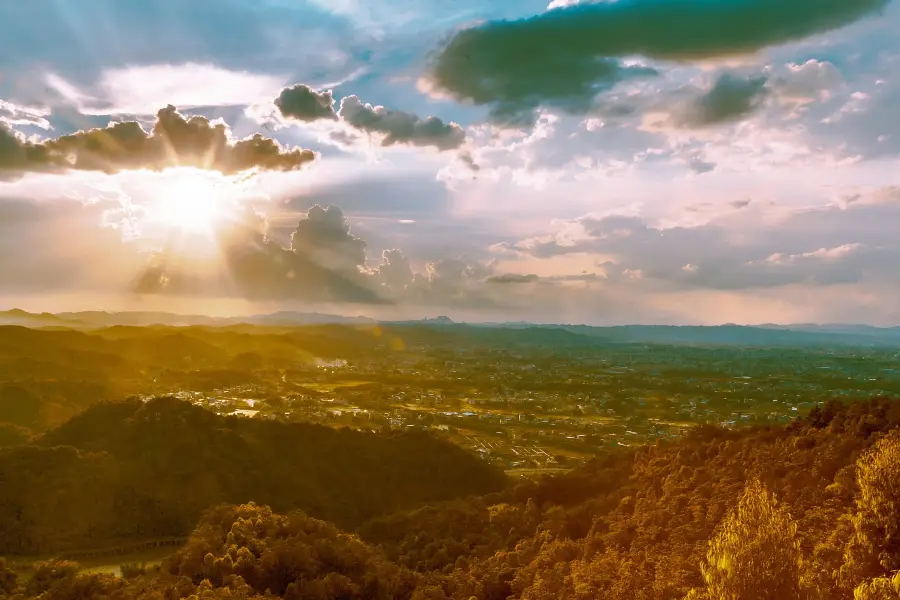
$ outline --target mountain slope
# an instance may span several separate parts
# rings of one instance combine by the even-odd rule
[[[133,401],[97,405],[43,436],[36,445],[0,451],[0,552],[24,553],[96,546],[101,543],[187,535],[203,510],[223,502],[239,503],[254,500],[282,510],[301,509],[349,528],[375,516],[436,501],[500,490],[506,477],[458,447],[423,433],[374,434],[309,425],[221,417],[178,400],[165,398],[145,403]]]

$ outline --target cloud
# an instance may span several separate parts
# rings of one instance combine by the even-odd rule
[[[683,162],[693,174],[700,175],[714,171],[717,167],[717,164],[708,160],[702,150],[698,148],[687,148],[679,152],[678,150],[673,154]]]
[[[493,121],[507,125],[527,125],[534,120],[534,111],[541,105],[555,107],[570,113],[584,113],[590,109],[597,94],[629,79],[658,75],[656,69],[640,66],[624,66],[615,60],[593,57],[586,59],[562,52],[535,52],[523,46],[514,51],[510,49],[496,50],[497,56],[481,56],[479,43],[464,43],[462,48],[455,47],[451,45],[442,55],[429,77],[428,84],[450,92],[457,100],[490,106],[490,116]],[[522,52],[514,57],[507,52]]]
[[[812,251],[789,255],[785,255],[778,253],[772,255],[766,259],[766,262],[777,264],[784,264],[793,263],[807,259],[825,259],[825,260],[845,258],[857,252],[863,248],[863,245],[859,243],[850,243],[832,248],[822,248]]]
[[[533,126],[516,129],[488,124],[467,127],[470,152],[479,169],[476,174],[479,183],[472,184],[473,174],[470,170],[446,168],[442,175],[458,188],[464,185],[470,188],[496,182],[508,182],[519,188],[525,187],[540,190],[563,185],[580,187],[579,192],[591,192],[580,182],[613,174],[619,175],[642,162],[657,161],[672,154],[666,147],[666,136],[657,130],[641,129],[641,113],[636,110],[624,117],[614,108],[610,117],[594,115],[586,119],[578,119],[544,110],[540,111]],[[508,206],[513,211],[517,210],[517,199]],[[483,200],[495,204],[503,199]],[[530,211],[542,210],[531,206]],[[575,199],[567,197],[566,204]],[[539,204],[548,207],[543,199]]]
[[[761,167],[789,169],[800,166],[815,168],[841,167],[863,161],[875,161],[900,156],[900,139],[890,126],[900,108],[900,86],[891,78],[881,76],[896,68],[896,58],[881,57],[874,64],[842,71],[831,62],[819,60],[767,66],[758,77],[767,77],[764,89],[748,106],[751,110],[743,116],[697,134],[706,144],[707,154],[716,157],[718,163],[730,163],[736,170],[749,169],[759,173]],[[671,131],[678,126],[678,103],[672,103],[672,111],[668,119],[654,124],[673,141],[695,134],[696,130]]]
[[[400,145],[421,146],[431,146],[441,150],[451,150],[459,148],[465,140],[465,131],[456,123],[446,123],[439,118],[430,116],[423,119],[413,114],[364,103],[355,95],[342,98],[338,115],[342,120],[358,130],[371,134],[383,135],[381,143],[383,146]]]
[[[366,255],[366,242],[351,234],[347,219],[340,208],[333,206],[323,207],[316,205],[309,209],[305,219],[300,220],[291,237],[291,248],[294,252],[305,256],[317,264],[331,270],[352,272],[365,265]]]
[[[111,173],[131,169],[161,170],[168,167],[189,166],[230,174],[254,169],[276,171],[295,171],[316,158],[311,150],[283,148],[277,141],[258,134],[239,140],[233,140],[225,122],[214,122],[202,116],[185,117],[171,104],[157,113],[157,118],[149,134],[135,121],[111,123],[107,128],[86,130],[42,141],[33,141],[0,125],[0,172],[14,175],[29,172],[63,171],[70,169]]]
[[[275,105],[283,117],[305,122],[311,122],[323,119],[337,119],[337,114],[334,109],[334,100],[330,90],[318,92],[303,84],[299,84],[283,89],[275,101]]]
[[[132,290],[138,294],[204,297],[238,297],[253,301],[269,301],[388,306],[437,306],[471,309],[495,308],[503,304],[502,295],[491,295],[484,281],[493,274],[493,265],[462,257],[442,259],[426,263],[424,272],[414,273],[408,258],[398,249],[383,250],[379,263],[372,268],[367,267],[366,242],[351,232],[347,218],[339,207],[314,205],[298,223],[286,247],[270,237],[267,219],[250,208],[234,215],[216,236],[220,261],[225,269],[216,269],[207,261],[192,261],[173,246],[156,253],[132,283]]]
[[[456,32],[439,52],[430,73],[431,83],[457,98],[481,105],[489,105],[495,117],[516,117],[542,104],[558,106],[571,112],[588,110],[596,93],[632,76],[653,74],[647,67],[629,65],[622,60],[635,56],[666,60],[704,59],[754,52],[766,47],[798,40],[843,26],[885,8],[891,0],[738,0],[734,1],[682,0],[621,0],[556,8],[524,20],[492,21]]]
[[[52,128],[47,118],[50,114],[49,109],[18,105],[0,99],[0,127],[5,126],[10,128],[14,126],[31,126],[46,130]]]
[[[803,63],[788,63],[778,72],[773,74],[770,80],[770,86],[780,101],[795,104],[803,104],[827,99],[830,95],[831,91],[840,86],[844,80],[840,71],[832,62],[810,59]]]
[[[351,142],[354,133],[379,136],[381,146],[401,145],[419,147],[433,147],[440,151],[457,150],[463,145],[466,138],[464,130],[455,123],[448,123],[435,116],[423,118],[411,113],[363,103],[357,95],[345,96],[340,102],[339,110],[335,112],[332,91],[316,91],[302,83],[284,89],[274,103],[281,116],[287,119],[304,123],[339,120],[340,124],[349,127],[351,131],[335,130],[331,132],[332,138],[345,143]]]
[[[508,273],[505,274],[489,277],[485,280],[489,283],[506,284],[519,284],[532,283],[538,280],[540,278],[535,274],[516,274]]]
[[[652,130],[669,128],[700,129],[739,124],[758,114],[775,126],[782,126],[785,120],[797,118],[809,104],[827,101],[843,79],[834,64],[812,59],[802,64],[789,63],[777,66],[773,65],[752,71],[746,69],[717,71],[712,77],[702,74],[687,84],[675,89],[642,90],[631,97],[629,115],[646,115],[650,117],[644,124]],[[621,106],[615,104],[599,108],[608,112]]]
[[[316,205],[299,222],[292,238],[290,247],[284,247],[267,236],[268,224],[263,216],[248,208],[217,233],[217,241],[226,271],[222,273],[210,270],[207,264],[190,264],[174,249],[170,248],[158,253],[148,267],[134,283],[134,290],[142,294],[231,295],[259,301],[265,300],[381,304],[388,302],[378,294],[369,276],[364,273],[365,259],[365,242],[351,235],[345,217],[339,208],[331,206],[326,208]]]
[[[453,258],[447,258],[427,263],[424,274],[416,274],[406,289],[405,297],[407,301],[424,305],[486,309],[494,309],[509,304],[510,297],[504,298],[491,294],[491,290],[484,285],[484,280],[493,275],[494,264],[490,262],[486,263],[470,259],[464,256]]]
[[[797,63],[791,62],[707,71],[694,68],[672,69],[654,80],[634,81],[598,96],[589,114],[579,117],[548,109],[541,109],[534,125],[515,131],[490,124],[467,127],[469,150],[480,168],[480,181],[508,179],[518,184],[539,185],[651,172],[653,180],[662,177],[661,172],[694,178],[716,171],[715,177],[735,172],[786,170],[801,165],[811,168],[833,165],[858,157],[875,158],[897,151],[899,139],[886,125],[898,105],[898,86],[887,83],[863,87],[866,95],[851,96],[856,90],[831,62],[813,59]],[[472,179],[472,174],[445,169],[445,174],[457,187]]]
[[[401,293],[410,285],[414,278],[414,274],[411,268],[408,258],[398,249],[387,249],[382,252],[381,260],[378,265],[374,270],[375,275],[382,285],[397,293]]]
[[[173,104],[184,108],[246,105],[263,101],[283,85],[284,77],[227,69],[208,63],[187,62],[178,64],[137,65],[103,70],[98,79],[83,89],[53,73],[45,77],[46,86],[57,93],[61,99],[77,108],[78,112],[85,115],[152,115],[160,105]]]
[[[697,226],[662,226],[637,216],[587,216],[564,222],[557,233],[525,239],[501,249],[544,260],[569,255],[595,255],[609,278],[639,273],[642,280],[662,282],[677,289],[697,288],[725,290],[741,290],[798,284],[826,286],[830,285],[875,283],[897,285],[900,281],[895,265],[900,258],[900,241],[887,223],[900,220],[900,205],[895,192],[881,191],[847,204],[837,203],[801,210],[788,211],[781,218],[773,218],[754,204],[731,204],[740,209]]]
[[[175,245],[149,258],[136,247],[139,240],[123,240],[118,230],[97,226],[105,212],[115,205],[112,198],[88,204],[76,201],[35,202],[0,199],[0,276],[8,295],[63,297],[67,293],[138,292],[143,306],[173,306],[183,302],[230,298],[286,307],[360,311],[364,314],[398,319],[448,313],[454,318],[594,323],[843,320],[891,321],[898,313],[882,299],[900,288],[895,266],[900,256],[894,225],[900,216],[900,196],[890,188],[849,198],[833,205],[792,212],[779,219],[761,219],[753,203],[733,216],[693,227],[662,226],[634,215],[588,216],[561,224],[566,231],[503,246],[495,263],[461,257],[432,260],[416,273],[405,253],[395,248],[381,252],[377,264],[368,268],[360,252],[366,245],[339,209],[319,206],[301,219],[296,247],[271,239],[266,219],[251,210],[234,214],[216,236],[218,261],[193,260]]]
[[[151,70],[162,65],[200,65],[206,67],[206,76],[187,82],[182,91],[185,106],[196,105],[190,97],[199,94],[207,98],[228,94],[244,95],[267,87],[256,84],[276,73],[280,81],[265,94],[270,98],[287,81],[280,76],[291,75],[298,80],[315,79],[328,81],[356,68],[355,56],[371,38],[343,18],[333,17],[307,2],[282,2],[248,3],[243,0],[220,0],[213,11],[204,3],[145,0],[136,5],[115,0],[85,0],[79,3],[77,14],[63,6],[47,7],[32,3],[0,3],[0,56],[4,56],[4,77],[1,83],[26,93],[25,84],[48,72],[62,74],[87,92],[87,86],[98,85],[97,74],[112,70],[127,72],[132,68]],[[183,75],[158,71],[161,88],[173,86]],[[118,87],[139,102],[138,90],[150,83],[137,81],[138,88]],[[244,79],[244,91],[232,86],[244,73],[260,79]],[[223,88],[199,90],[196,83],[223,83]],[[170,103],[182,106],[175,98],[162,98],[162,103],[150,107],[151,111]],[[230,78],[216,78],[213,72],[233,74]],[[36,85],[30,91],[42,94]]]
[[[743,77],[729,73],[723,73],[716,79],[711,88],[684,106],[682,112],[678,117],[679,124],[688,127],[703,127],[735,121],[755,111],[762,103],[767,94],[766,84],[769,79],[765,76]]]
[[[414,273],[409,260],[399,248],[382,251],[381,261],[371,272],[389,297],[393,298],[396,302],[423,306],[489,309],[501,307],[509,300],[496,295],[485,285],[493,272],[493,263],[471,260],[463,256],[457,258],[443,259],[426,263],[424,273]]]
[[[489,263],[487,264],[471,260],[464,256],[456,258],[443,259],[426,264],[427,280],[444,286],[455,287],[466,282],[482,280],[493,274],[493,266]]]
[[[810,110],[803,120],[805,138],[810,145],[832,148],[844,158],[855,159],[876,159],[900,156],[900,138],[893,124],[900,109],[900,82],[893,78],[888,77],[870,82],[846,86],[841,93],[832,95],[829,101],[821,105],[813,105],[816,110]],[[883,66],[887,69],[896,69],[896,59]]]

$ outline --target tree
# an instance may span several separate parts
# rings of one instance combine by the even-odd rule
[[[854,535],[847,549],[845,563],[841,570],[841,578],[843,585],[849,588],[861,581],[891,573],[900,569],[900,430],[895,430],[879,441],[857,461],[857,477],[859,492],[856,502],[856,513],[853,518]]]
[[[5,595],[11,595],[15,592],[17,585],[17,574],[12,568],[8,566],[5,558],[0,557],[0,596]]]
[[[56,586],[68,586],[75,578],[79,570],[79,566],[76,562],[51,560],[49,561],[41,562],[34,564],[34,572],[26,587],[26,594],[36,596],[44,593]]]
[[[705,564],[700,566],[708,588],[706,592],[710,600],[792,600],[800,597],[799,573],[800,548],[796,533],[796,526],[787,511],[779,506],[774,496],[757,480],[753,480],[745,489],[737,507],[724,520],[717,535],[710,543]],[[702,597],[702,593],[695,593],[695,597]]]
[[[876,578],[860,585],[854,591],[854,600],[900,600],[900,571],[892,579],[884,578]]]

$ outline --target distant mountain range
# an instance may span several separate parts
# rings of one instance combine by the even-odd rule
[[[20,309],[0,312],[0,324],[34,327],[99,328],[117,326],[224,326],[242,324],[248,324],[268,326],[289,326],[319,324],[349,324],[376,323],[376,320],[362,316],[352,317],[314,313],[286,312],[238,317],[216,317],[200,315],[181,315],[163,312],[116,312],[94,311],[51,313],[30,313]]]
[[[486,329],[528,330],[531,339],[551,345],[562,343],[643,343],[689,345],[805,346],[821,345],[900,347],[900,327],[881,328],[867,325],[806,323],[782,325],[769,323],[753,326],[730,324],[711,326],[632,325],[603,327],[580,325],[542,325],[523,322],[491,323],[457,323],[445,316],[419,320],[395,321],[380,321],[366,316],[347,316],[309,312],[280,311],[275,313],[235,317],[215,317],[199,315],[180,315],[163,312],[116,312],[94,311],[54,313],[32,313],[19,309],[0,311],[0,325],[14,325],[37,328],[95,329],[118,326],[192,326],[221,327],[243,325],[278,327],[333,324],[346,325],[381,324],[395,326],[418,326],[451,329],[460,334],[482,332]]]

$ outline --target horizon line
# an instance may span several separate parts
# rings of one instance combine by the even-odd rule
[[[601,328],[646,327],[683,327],[706,328],[732,327],[757,328],[784,327],[854,327],[885,330],[900,329],[900,325],[874,325],[863,323],[841,322],[816,322],[812,321],[785,323],[772,322],[756,323],[744,323],[728,322],[713,324],[681,323],[643,323],[637,322],[612,325],[593,325],[585,323],[547,322],[523,320],[511,321],[476,320],[459,320],[443,315],[419,318],[397,319],[382,319],[365,315],[345,315],[330,313],[284,310],[280,311],[255,313],[247,315],[216,316],[199,313],[181,313],[158,310],[139,311],[135,310],[114,311],[97,309],[53,312],[47,311],[33,312],[17,307],[0,310],[0,315],[17,312],[36,317],[44,316],[77,315],[92,313],[100,313],[108,315],[132,315],[149,314],[164,315],[177,318],[199,318],[220,321],[233,321],[240,323],[250,319],[287,314],[317,316],[339,320],[350,320],[357,319],[386,324],[449,322],[456,325],[493,325],[500,326],[517,324],[544,327],[578,327]],[[163,323],[149,323],[142,326],[159,325],[174,327],[180,326]],[[296,325],[310,325],[311,323],[299,323]]]

